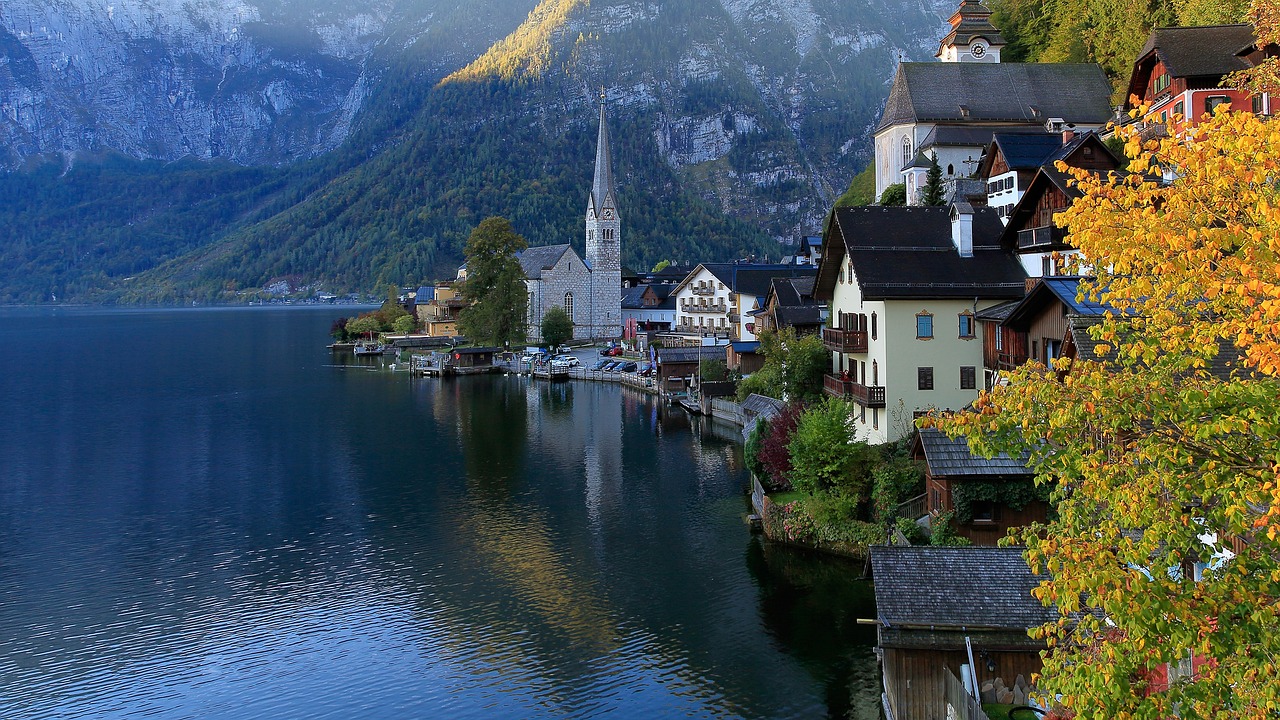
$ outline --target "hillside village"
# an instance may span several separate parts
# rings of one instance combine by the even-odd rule
[[[821,346],[825,358],[819,395],[844,401],[844,423],[856,440],[911,457],[924,475],[875,516],[897,526],[896,545],[872,547],[886,716],[894,720],[951,717],[984,718],[982,705],[1026,705],[1035,694],[1032,677],[1042,670],[1044,643],[1026,632],[1058,617],[1030,595],[1038,581],[1015,549],[995,547],[1012,529],[1048,520],[1055,512],[1046,491],[1036,489],[1028,457],[975,452],[966,440],[915,422],[931,413],[963,410],[1030,361],[1051,369],[1059,359],[1105,360],[1105,347],[1090,330],[1117,309],[1080,291],[1086,268],[1058,216],[1083,194],[1070,173],[1125,174],[1128,162],[1112,139],[1118,124],[1151,139],[1194,127],[1222,109],[1271,116],[1273,96],[1224,87],[1224,77],[1276,55],[1274,46],[1260,46],[1250,25],[1156,28],[1134,63],[1125,107],[1110,106],[1111,86],[1097,64],[1002,64],[1005,40],[980,1],[961,0],[933,62],[901,62],[875,133],[874,188],[881,205],[832,208],[822,235],[802,237],[782,263],[710,263],[638,273],[618,264],[627,204],[613,185],[605,106],[601,104],[595,175],[585,221],[587,257],[581,259],[568,244],[525,249],[519,259],[528,293],[528,337],[537,343],[543,315],[554,306],[567,311],[579,342],[621,337],[636,353],[678,370],[660,375],[664,389],[697,392],[711,361],[732,377],[751,376],[772,361],[760,337],[782,335]],[[419,289],[407,299],[427,335],[457,335],[464,267],[457,282]],[[778,539],[823,546],[821,527],[801,533],[795,503],[766,499],[768,476],[757,489],[759,510]],[[1186,651],[1178,661],[1151,664],[1142,693],[1160,694],[1199,671],[1204,658]],[[739,397],[748,417],[776,420],[786,414],[782,388],[775,398]],[[1205,564],[1188,563],[1187,572],[1199,576]],[[601,287],[623,287],[618,300]],[[1177,182],[1153,174],[1149,182]]]

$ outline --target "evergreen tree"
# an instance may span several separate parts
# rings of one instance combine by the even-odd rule
[[[459,326],[462,333],[474,342],[501,345],[523,342],[526,333],[527,297],[524,274],[516,254],[528,247],[526,240],[513,229],[509,221],[501,217],[490,217],[481,222],[471,233],[466,246],[467,275],[461,289],[462,296],[471,304],[460,312]]]
[[[926,206],[942,206],[945,201],[945,191],[942,180],[942,172],[936,154],[931,156],[931,163],[926,175],[926,182],[920,196],[920,204]]]

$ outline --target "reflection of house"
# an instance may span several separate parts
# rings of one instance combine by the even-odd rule
[[[423,334],[434,337],[449,337],[457,335],[457,321],[459,313],[466,303],[461,296],[460,291],[450,283],[442,283],[434,287],[422,287],[418,289],[415,299],[415,314],[417,321],[422,327]]]
[[[1263,53],[1257,49],[1253,28],[1246,24],[1212,26],[1154,28],[1134,65],[1126,98],[1126,110],[1134,107],[1128,99],[1135,95],[1148,109],[1142,120],[1163,124],[1178,114],[1190,125],[1198,124],[1205,114],[1224,104],[1235,110],[1250,110],[1259,114],[1272,114],[1275,101],[1265,94],[1252,96],[1247,92],[1221,87],[1224,75],[1251,67],[1263,58]]]
[[[1065,231],[1054,223],[1054,216],[1069,207],[1081,194],[1068,174],[1055,168],[1055,163],[1060,160],[1070,167],[1105,173],[1120,169],[1120,162],[1101,141],[1095,133],[1072,134],[1064,132],[1065,143],[1046,158],[1009,214],[1001,239],[1002,246],[1017,255],[1027,274],[1034,277],[1062,274],[1065,257],[1075,251],[1064,241]]]
[[[953,716],[946,707],[959,705],[964,695],[957,682],[973,676],[980,691],[997,701],[995,686],[1014,688],[1020,675],[1024,680],[1021,698],[1011,689],[1001,702],[1025,702],[1025,684],[1043,666],[1039,654],[1045,643],[1029,638],[1027,630],[1055,620],[1055,614],[1032,597],[1031,592],[1039,583],[1023,559],[1021,548],[985,547],[875,546],[871,548],[886,716],[891,720],[937,720]],[[971,646],[973,662],[971,666],[966,641]]]
[[[992,141],[992,132],[1049,127],[1056,132],[1067,126],[1100,128],[1111,119],[1110,86],[1100,66],[1093,64],[1000,63],[999,50],[1004,43],[996,28],[989,23],[990,11],[978,2],[963,0],[951,19],[952,29],[937,52],[941,62],[904,62],[899,65],[875,135],[876,197],[880,197],[888,185],[906,181],[908,198],[915,198],[923,171],[909,169],[922,151],[936,155],[945,179],[971,176],[984,148]]]
[[[985,459],[971,453],[966,437],[951,439],[935,428],[922,428],[913,442],[913,455],[924,462],[926,474],[926,509],[935,523],[944,513],[953,513],[953,527],[958,535],[965,537],[977,545],[995,546],[1007,533],[1008,529],[1046,521],[1048,505],[1045,501],[1033,498],[1033,472],[1027,467],[1025,458],[1011,458],[1005,454]]]
[[[974,315],[986,307],[1022,296],[1026,278],[1014,257],[997,246],[1001,223],[990,208],[975,210],[965,204],[951,208],[909,207],[836,208],[831,217],[813,297],[831,303],[830,326],[823,330],[823,344],[832,352],[833,370],[824,383],[828,394],[851,398],[858,407],[854,419],[857,436],[874,444],[895,440],[910,431],[911,415],[928,409],[963,408],[978,395],[978,371],[983,358]]]

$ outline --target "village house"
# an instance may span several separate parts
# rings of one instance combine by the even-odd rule
[[[1000,63],[1000,52],[1005,42],[990,21],[991,10],[972,0],[963,0],[949,21],[952,29],[942,40],[936,55],[940,62],[900,62],[874,138],[876,198],[890,185],[905,182],[909,204],[916,202],[928,166],[917,161],[936,155],[944,177],[952,180],[974,176],[983,150],[991,143],[994,132],[1057,132],[1073,128],[1080,130],[1102,127],[1114,117],[1110,103],[1111,88],[1102,69],[1096,64],[1050,63]]]
[[[973,455],[965,437],[950,438],[935,428],[921,428],[913,441],[912,453],[925,467],[925,488],[924,509],[932,526],[950,516],[953,532],[977,545],[994,546],[1008,534],[1009,529],[1046,521],[1048,514],[1048,503],[1037,496],[1033,472],[1027,467],[1027,457],[1012,458],[1002,453],[990,458]]]
[[[1036,173],[1050,155],[1062,147],[1062,135],[1055,133],[1017,133],[999,132],[993,134],[991,142],[984,152],[977,173],[979,177],[985,179],[987,206],[995,209],[1002,222],[1006,222],[1014,207],[1021,198]]]
[[[888,720],[940,720],[950,717],[973,717],[964,711],[985,702],[1026,704],[1032,677],[1042,669],[1040,654],[1045,644],[1028,636],[1028,630],[1056,620],[1056,614],[1031,596],[1041,579],[1031,573],[1018,547],[872,546],[871,551],[877,614],[877,648],[882,670],[884,714]]]
[[[975,315],[987,307],[1023,296],[1025,276],[1015,258],[997,244],[1002,227],[993,210],[960,204],[949,207],[874,207],[838,208],[832,211],[813,298],[831,303],[831,317],[822,342],[832,353],[832,371],[825,379],[825,392],[855,402],[854,428],[858,439],[874,444],[892,441],[913,432],[913,418],[932,409],[960,409],[976,398],[983,355]]]
[[[460,311],[466,306],[466,302],[461,296],[460,289],[452,283],[443,282],[433,286],[424,286],[417,289],[414,300],[414,313],[416,321],[422,328],[422,334],[433,337],[452,337],[457,335],[457,322]]]
[[[756,334],[766,331],[776,331],[785,327],[793,328],[797,336],[817,334],[826,320],[826,306],[812,297],[816,277],[801,277],[797,278],[773,278],[762,307],[748,314],[755,318]]]
[[[639,284],[624,290],[621,303],[624,327],[634,326],[638,332],[668,332],[674,327],[676,319],[676,298],[672,293],[676,285],[655,283],[653,284]]]
[[[779,277],[801,278],[812,276],[816,270],[812,267],[776,264],[733,263],[700,263],[671,293],[677,298],[675,332],[685,344],[701,344],[708,341],[724,344],[731,340],[751,341],[756,339],[755,317],[749,313],[762,307],[772,279]]]
[[[1226,74],[1252,67],[1265,57],[1265,52],[1257,47],[1253,27],[1247,24],[1209,26],[1154,28],[1133,66],[1126,96],[1126,111],[1143,104],[1149,107],[1140,121],[1153,126],[1163,126],[1177,116],[1181,118],[1173,127],[1194,126],[1221,105],[1237,110],[1270,116],[1275,110],[1275,100],[1266,94],[1252,95],[1247,92],[1221,86]]]
[[[1024,192],[1007,216],[1000,243],[1007,251],[1015,252],[1028,277],[1042,277],[1062,274],[1067,271],[1067,259],[1076,252],[1065,240],[1065,230],[1055,223],[1055,215],[1068,208],[1081,194],[1068,173],[1058,169],[1055,164],[1060,161],[1071,167],[1102,174],[1119,171],[1122,163],[1093,132],[1075,133],[1067,131],[1061,137],[1063,143],[1043,160]]]

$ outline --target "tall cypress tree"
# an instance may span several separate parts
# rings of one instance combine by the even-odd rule
[[[931,163],[926,175],[926,182],[920,194],[920,204],[926,206],[942,206],[945,201],[945,192],[942,180],[942,173],[936,153],[931,158]]]

